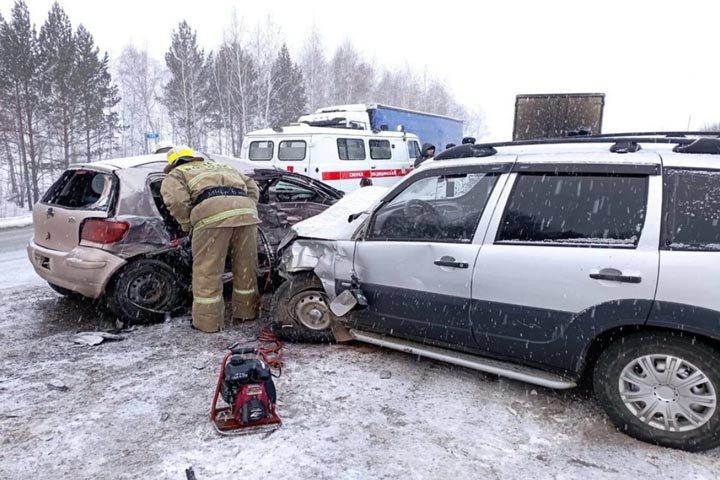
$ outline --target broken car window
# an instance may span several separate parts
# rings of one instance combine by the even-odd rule
[[[480,218],[497,179],[497,175],[484,173],[469,173],[456,175],[427,177],[420,179],[409,186],[387,204],[380,208],[373,218],[368,239],[373,240],[431,241],[468,243],[472,242]]]
[[[42,201],[47,204],[70,208],[107,211],[112,197],[113,185],[111,175],[91,170],[80,169],[78,170],[67,170],[46,193]]]
[[[637,246],[645,219],[648,185],[648,176],[587,175],[563,174],[528,174],[518,174],[505,211],[496,240],[499,243],[535,243],[568,245],[616,246]]]

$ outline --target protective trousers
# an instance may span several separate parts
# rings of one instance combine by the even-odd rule
[[[233,279],[233,291],[232,296],[233,318],[252,319],[256,317],[258,297],[257,274],[258,276],[256,225],[233,227],[206,228],[193,232],[192,239],[193,267],[193,306],[192,310],[193,326],[202,331],[210,333],[222,330],[225,323],[224,316],[223,279],[227,255],[231,256]]]

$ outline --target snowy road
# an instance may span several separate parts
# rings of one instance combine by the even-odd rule
[[[250,478],[312,479],[559,479],[716,478],[720,463],[720,450],[696,454],[655,447],[634,440],[614,430],[599,406],[583,392],[558,392],[486,376],[474,371],[362,345],[285,345],[286,368],[277,383],[283,427],[268,437],[219,437],[212,429],[207,414],[223,349],[235,340],[249,341],[263,325],[261,321],[236,325],[215,336],[191,331],[186,319],[137,328],[123,341],[90,348],[72,345],[75,332],[111,328],[113,322],[89,303],[63,299],[40,282],[25,277],[32,269],[22,255],[29,230],[0,232],[1,258],[13,266],[0,269],[0,285],[14,287],[0,290],[0,474],[1,479],[54,478],[93,479],[185,478],[184,469],[193,466],[199,480]],[[48,388],[48,382],[67,387],[66,392]]]
[[[26,287],[36,285],[40,285],[44,283],[35,273],[27,257],[26,247],[33,233],[32,227],[0,229],[0,264],[2,271],[0,274],[0,290]]]

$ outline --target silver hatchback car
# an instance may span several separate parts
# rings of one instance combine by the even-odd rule
[[[138,320],[158,318],[187,305],[191,283],[191,257],[188,239],[166,209],[160,194],[160,185],[164,177],[163,168],[167,163],[164,154],[110,160],[76,165],[64,172],[33,209],[34,236],[28,246],[28,256],[36,272],[61,294],[82,296],[93,300],[102,299],[117,316],[125,320]],[[343,193],[317,180],[275,168],[260,168],[249,162],[216,155],[203,155],[210,160],[231,164],[253,178],[260,187],[259,215],[261,219],[258,254],[263,278],[272,281],[273,250],[291,225],[321,212],[341,198]]]

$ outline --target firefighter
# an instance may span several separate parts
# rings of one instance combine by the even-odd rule
[[[194,328],[209,333],[224,329],[223,274],[228,253],[231,257],[233,277],[232,317],[241,320],[250,320],[255,318],[257,311],[258,292],[257,279],[257,249],[256,242],[257,226],[260,222],[257,211],[259,190],[255,181],[230,166],[208,161],[188,147],[173,147],[167,154],[168,165],[165,169],[167,176],[161,184],[161,195],[169,211],[185,231],[191,231],[193,263],[193,293],[192,322]]]

